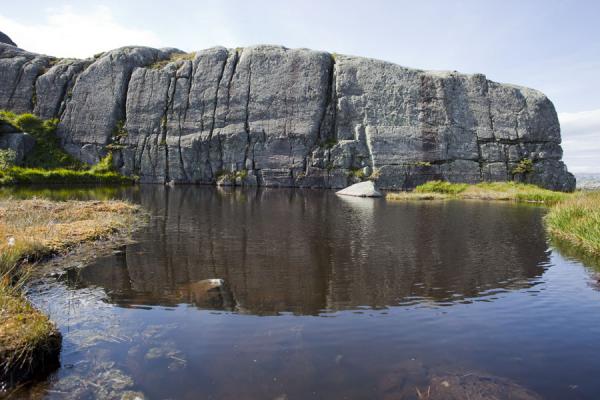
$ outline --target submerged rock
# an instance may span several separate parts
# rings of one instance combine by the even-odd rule
[[[481,74],[468,75],[455,72],[436,72],[413,69],[377,60],[310,50],[260,45],[237,49],[218,47],[187,54],[175,49],[153,49],[145,47],[123,47],[87,60],[59,60],[0,43],[0,108],[59,118],[58,133],[66,151],[85,162],[96,163],[110,149],[114,154],[114,165],[125,175],[138,175],[142,182],[200,183],[242,185],[344,188],[360,175],[369,176],[383,189],[408,189],[431,179],[465,182],[520,180],[559,190],[574,190],[575,181],[562,162],[560,128],[554,105],[540,91],[493,82]],[[532,168],[524,174],[513,173],[523,160],[532,160]]]
[[[361,197],[381,197],[382,195],[376,188],[374,182],[370,181],[363,182],[357,183],[335,193],[342,195]]]
[[[453,375],[433,377],[430,382],[430,386],[426,389],[421,389],[420,392],[429,394],[427,398],[443,400],[460,400],[465,399],[476,400],[499,399],[528,400],[541,400],[540,396],[534,392],[506,379],[498,377],[470,373],[463,375]]]
[[[207,279],[195,282],[191,282],[181,286],[179,290],[185,295],[186,293],[190,303],[200,308],[233,311],[236,306],[236,301],[231,290],[223,279]]]

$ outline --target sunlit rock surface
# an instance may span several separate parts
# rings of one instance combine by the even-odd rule
[[[123,174],[139,176],[143,183],[216,183],[224,177],[235,185],[342,188],[371,176],[381,189],[408,189],[433,178],[464,182],[520,180],[559,190],[574,190],[575,180],[562,161],[560,127],[554,107],[548,98],[536,90],[488,81],[483,74],[466,75],[455,72],[436,72],[411,69],[383,61],[310,50],[261,45],[235,49],[217,47],[188,54],[175,49],[154,49],[143,47],[126,47],[103,53],[86,60],[59,59],[32,53],[0,42],[0,108],[21,112],[34,112],[45,118],[59,117],[58,133],[67,152],[91,164],[112,150],[116,166]],[[534,162],[532,168],[524,174],[514,174],[515,169],[525,158]]]

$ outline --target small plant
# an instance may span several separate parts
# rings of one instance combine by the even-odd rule
[[[512,171],[513,175],[524,174],[526,174],[532,172],[533,168],[533,163],[531,159],[525,158],[520,161],[516,167],[514,167]]]
[[[419,167],[430,167],[432,166],[431,162],[419,161],[414,163],[414,166]]]
[[[330,149],[335,146],[338,142],[339,141],[335,138],[328,138],[320,144],[320,147],[327,149]]]
[[[127,129],[125,127],[125,121],[123,120],[118,120],[113,130],[113,140],[118,140],[122,138],[127,137],[128,135]]]
[[[381,170],[378,168],[374,168],[371,174],[368,179],[372,181],[375,181],[380,178],[381,174]]]
[[[351,177],[357,178],[362,181],[363,180],[366,178],[365,174],[362,168],[350,168],[348,175]]]
[[[0,149],[0,170],[5,170],[15,166],[16,162],[16,153],[14,150],[10,149]]]

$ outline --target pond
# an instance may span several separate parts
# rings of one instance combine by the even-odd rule
[[[60,368],[45,381],[23,389],[14,396],[36,398],[308,399],[433,398],[445,388],[459,387],[459,393],[518,398],[597,398],[600,393],[600,285],[593,269],[565,257],[549,245],[542,223],[545,208],[507,203],[467,201],[406,202],[340,197],[327,190],[269,189],[236,190],[194,186],[166,187],[151,185],[120,189],[59,189],[16,191],[11,195],[43,195],[60,198],[125,198],[142,205],[150,213],[148,224],[134,234],[134,242],[85,264],[74,262],[62,273],[34,281],[28,289],[31,299],[56,321],[64,337]]]

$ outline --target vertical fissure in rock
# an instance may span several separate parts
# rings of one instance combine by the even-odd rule
[[[60,120],[62,120],[68,104],[71,99],[72,94],[79,78],[84,72],[94,64],[94,62],[86,62],[79,71],[74,73],[67,81],[67,83],[64,88],[64,92],[62,93],[61,98],[59,109],[56,114],[57,118]]]
[[[183,113],[183,122],[181,113],[179,114],[178,119],[178,158],[180,166],[180,170],[182,171],[185,181],[188,181],[188,177],[183,160],[183,157],[181,144],[181,140],[183,133],[183,127],[187,120],[187,115],[189,108],[192,87],[193,85],[197,64],[195,66],[192,60],[192,66],[189,78],[188,79],[187,93],[187,97]],[[174,87],[170,102],[172,104],[174,95],[175,87]],[[175,82],[178,81],[176,77]],[[201,117],[201,124],[203,123]],[[169,161],[167,158],[167,164]]]
[[[325,99],[321,117],[320,116],[319,131],[319,140],[323,142],[329,139],[335,139],[336,133],[336,112],[337,104],[335,83],[336,75],[336,60],[331,54],[329,64],[327,79],[327,90],[325,95]]]
[[[243,166],[242,168],[245,168],[249,153],[249,149],[251,144],[251,135],[249,123],[249,108],[251,92],[252,66],[252,55],[250,55],[248,66],[248,82],[246,94],[245,113],[244,129],[246,134],[246,139],[247,139],[244,153]],[[254,158],[253,156],[252,165],[254,170]]]
[[[224,74],[227,63],[227,59],[229,58],[229,52],[228,55],[224,61],[223,61],[221,69],[217,80],[217,84],[215,89],[213,109],[212,108],[211,126],[209,136],[211,139],[213,134],[216,122],[216,112],[218,104],[219,98],[219,93],[221,84]]]

